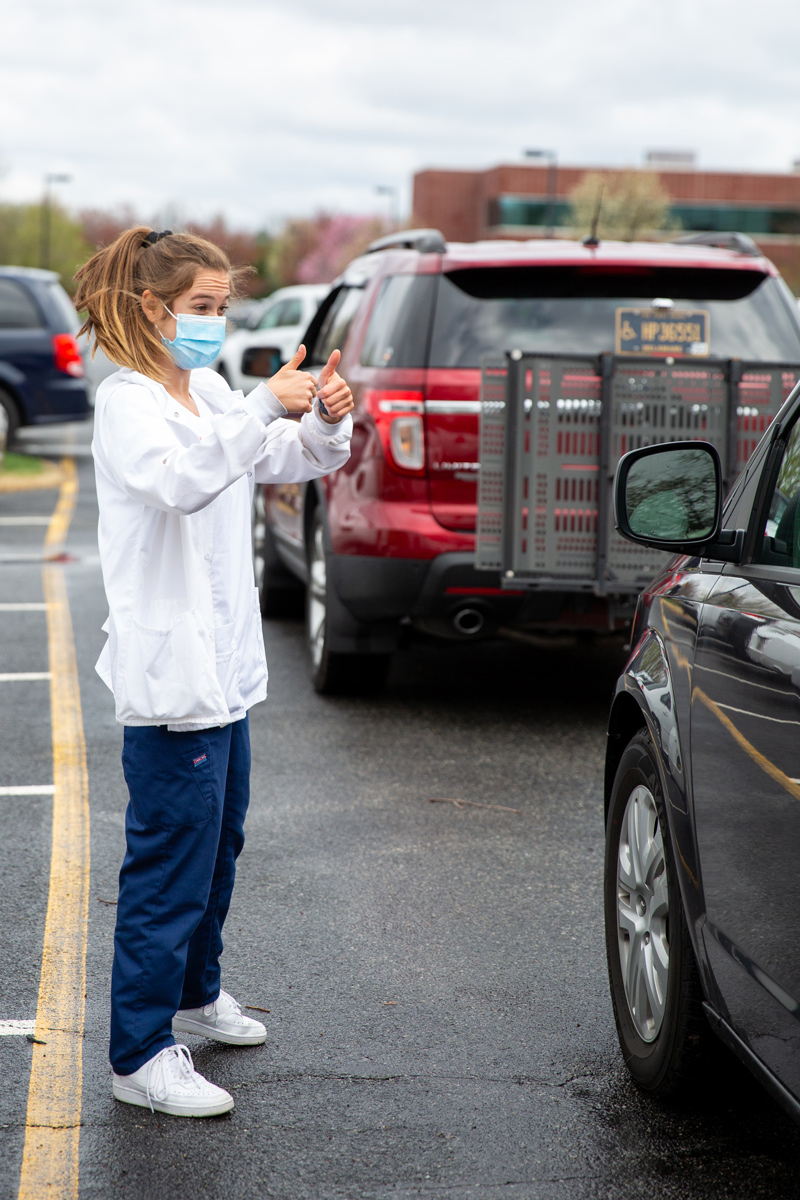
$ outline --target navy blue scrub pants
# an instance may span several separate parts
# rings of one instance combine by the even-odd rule
[[[248,717],[226,726],[194,732],[171,732],[165,727],[125,727],[122,763],[130,798],[126,815],[126,853],[121,870],[113,962],[110,1060],[116,1074],[131,1074],[162,1049],[175,1043],[170,1024],[177,1009],[200,1007],[217,999],[220,989],[221,930],[228,911],[235,875],[235,863],[244,843],[243,826],[249,799],[250,746]]]

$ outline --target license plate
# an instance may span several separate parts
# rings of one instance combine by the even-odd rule
[[[616,353],[623,355],[642,355],[655,356],[690,355],[694,357],[703,357],[709,355],[710,313],[706,310],[673,310],[621,308],[616,311]]]

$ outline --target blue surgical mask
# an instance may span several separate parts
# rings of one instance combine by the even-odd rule
[[[179,368],[189,370],[208,366],[215,360],[223,346],[226,334],[226,318],[222,316],[205,316],[190,314],[175,314],[164,304],[168,313],[177,320],[176,337],[171,341],[161,336],[162,342]]]

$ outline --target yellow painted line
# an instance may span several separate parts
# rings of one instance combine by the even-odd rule
[[[699,688],[695,688],[693,694],[695,698],[700,700],[723,725],[746,754],[771,778],[788,792],[794,798],[800,801],[800,787],[796,781],[786,775],[770,760],[753,746],[751,742],[743,735],[723,711],[719,705],[712,700]]]
[[[82,1059],[90,854],[89,833],[88,779],[75,648],[63,567],[51,562],[43,567],[44,596],[47,604],[54,781],[51,868],[36,1019],[36,1037],[46,1044],[34,1044],[29,1087],[25,1139],[18,1200],[78,1200],[78,1155],[81,1113]],[[62,481],[59,500],[44,542],[51,549],[62,546],[76,502],[78,487],[74,461],[67,459],[62,462]]]

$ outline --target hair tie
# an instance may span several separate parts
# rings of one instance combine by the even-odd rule
[[[153,245],[154,244],[163,238],[172,234],[172,230],[165,230],[161,232],[152,231],[147,235],[142,243],[143,248],[149,245]]]

